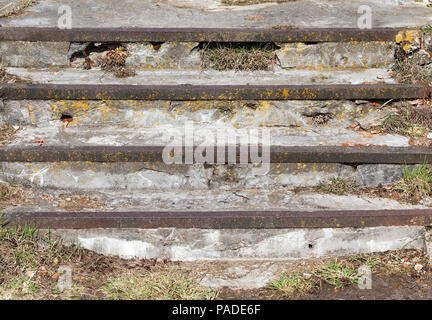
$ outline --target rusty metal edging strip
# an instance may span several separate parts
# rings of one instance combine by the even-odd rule
[[[426,147],[396,147],[374,146],[270,146],[270,163],[334,163],[357,164],[413,164],[432,163],[432,148]],[[0,150],[0,162],[55,162],[68,161],[111,162],[156,162],[163,161],[164,146],[78,146],[74,147],[52,146],[35,146],[13,147],[2,146]],[[183,164],[184,160],[184,147],[173,147],[173,149],[168,149],[169,152],[179,153]],[[236,163],[240,163],[240,148],[236,146]],[[212,146],[214,154],[214,159],[217,159],[218,152],[217,147]],[[225,147],[225,162],[228,162],[228,147]],[[262,148],[258,147],[258,154],[262,155]],[[252,161],[250,152],[248,162]]]
[[[292,228],[337,228],[352,227],[356,228],[386,226],[430,226],[432,222],[432,209],[411,209],[409,210],[369,210],[315,211],[262,211],[184,212],[180,211],[154,212],[35,212],[13,213],[5,215],[6,222],[12,225],[30,225],[42,229],[82,229],[105,228],[171,228],[230,229],[269,229]]]
[[[156,42],[174,41],[179,42],[340,42],[363,41],[394,41],[397,33],[403,30],[413,30],[413,28],[378,28],[368,29],[346,28],[297,28],[281,29],[239,28],[82,28],[64,29],[41,27],[0,27],[0,41],[34,41],[99,42],[141,42],[145,41]]]
[[[5,84],[0,86],[0,98],[7,100],[31,99],[36,100],[163,100],[182,101],[205,100],[332,100],[345,99],[349,100],[362,99],[399,99],[424,98],[430,95],[430,87],[414,84],[395,84],[333,85],[246,85],[109,85],[85,84],[81,85],[57,84]]]

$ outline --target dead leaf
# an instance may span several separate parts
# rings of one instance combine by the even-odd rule
[[[41,138],[37,139],[31,142],[34,143],[38,143],[39,147],[40,146],[43,144],[43,140],[44,139]]]

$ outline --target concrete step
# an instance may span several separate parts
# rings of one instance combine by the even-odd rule
[[[80,125],[70,124],[66,129],[61,121],[57,119],[45,124],[35,127],[31,125],[16,125],[17,130],[11,140],[1,142],[6,146],[23,147],[35,145],[35,140],[42,139],[44,146],[54,147],[58,146],[77,147],[85,146],[92,147],[115,146],[157,146],[172,145],[174,137],[181,144],[193,134],[193,145],[217,145],[217,139],[222,139],[228,131],[231,139],[245,137],[252,142],[263,143],[264,134],[269,134],[269,144],[277,146],[365,146],[409,147],[409,137],[393,134],[371,134],[360,131],[355,131],[348,127],[355,121],[337,122],[323,126],[316,126],[312,124],[294,122],[285,124],[271,123],[265,125],[258,121],[228,121],[220,123],[217,119],[199,120],[189,122],[180,120],[176,125],[175,119],[166,120],[162,117],[150,123],[127,123],[114,126],[107,121],[99,125],[87,125],[85,120]],[[234,140],[229,141],[234,144]]]
[[[81,190],[89,189],[98,190],[166,190],[172,189],[189,190],[210,190],[216,188],[231,190],[242,188],[258,189],[285,186],[291,187],[316,186],[335,177],[355,180],[360,186],[375,186],[379,184],[388,184],[399,180],[407,164],[420,164],[431,161],[430,149],[418,147],[399,148],[381,147],[271,147],[268,155],[269,159],[254,157],[252,152],[248,154],[249,159],[241,159],[241,148],[234,149],[234,158],[229,158],[229,149],[220,160],[216,151],[212,148],[196,149],[188,154],[192,156],[190,164],[184,156],[182,149],[169,148],[167,152],[164,146],[148,147],[77,147],[73,148],[55,147],[11,148],[4,147],[0,149],[1,162],[0,179],[21,184],[53,188]],[[202,156],[203,151],[208,152],[208,156]],[[210,149],[214,153],[212,159]],[[263,150],[258,148],[258,154]]]
[[[133,212],[144,219],[157,212],[166,213],[166,217],[179,217],[185,214],[197,215],[195,227],[199,227],[198,213],[215,212],[230,212],[235,216],[247,211],[252,212],[262,211],[263,214],[274,211],[285,212],[310,212],[327,211],[330,218],[332,211],[354,211],[359,209],[366,210],[402,210],[429,209],[425,204],[412,204],[399,202],[393,199],[373,197],[367,194],[340,195],[321,193],[312,190],[294,189],[287,187],[281,187],[257,189],[248,189],[242,188],[231,190],[226,190],[218,188],[195,190],[151,190],[144,192],[129,190],[78,190],[42,188],[36,186],[30,189],[24,187],[32,196],[8,205],[1,210],[7,214],[16,217],[25,216],[29,219],[39,216],[33,213],[54,212],[59,213],[58,217],[66,216],[77,212],[77,218],[84,217],[85,213],[100,212],[101,218],[105,212],[113,221],[110,227],[118,226],[114,220],[115,216],[109,213],[119,213],[118,218],[122,217],[121,212]],[[55,221],[47,219],[44,223],[52,228],[61,226],[54,226]],[[336,227],[336,222],[329,218],[327,223],[332,227]],[[67,222],[62,223],[62,228],[68,228],[67,223],[73,224],[73,218]],[[354,220],[344,222],[346,226],[353,227]],[[386,219],[382,219],[379,223],[375,222],[375,226],[384,224]],[[133,221],[128,227],[138,227]],[[291,227],[300,227],[295,224],[293,219]],[[185,223],[193,223],[192,219]],[[394,217],[399,216],[394,211]],[[90,228],[85,225],[80,228]],[[22,216],[23,212],[30,213]],[[278,223],[273,226],[278,228]],[[76,221],[81,224],[80,219]]]
[[[24,204],[6,207],[4,218],[10,226],[30,224],[44,230],[50,229],[51,234],[60,236],[66,244],[79,243],[82,247],[102,253],[130,257],[167,259],[188,261],[201,260],[251,260],[255,259],[274,260],[299,259],[383,251],[410,248],[424,249],[426,244],[425,237],[427,233],[424,226],[430,224],[432,211],[421,205],[400,204],[395,200],[352,195],[342,196],[320,194],[309,191],[296,191],[284,188],[254,190],[248,189],[239,189],[234,192],[219,189],[191,191],[138,192],[122,191],[103,192],[39,189],[33,188],[33,198],[27,198]],[[92,210],[73,211],[87,205],[92,200]]]
[[[133,0],[115,8],[103,1],[42,0],[24,10],[24,14],[0,19],[0,57],[8,72],[31,80],[32,84],[12,83],[0,85],[0,124],[14,125],[18,131],[0,149],[0,180],[33,190],[35,197],[4,207],[9,225],[30,224],[43,229],[54,229],[67,243],[78,242],[84,247],[106,254],[178,260],[293,259],[426,247],[432,214],[425,201],[420,205],[401,204],[394,200],[358,195],[336,196],[293,190],[297,187],[314,187],[335,177],[354,180],[361,187],[397,182],[406,166],[432,162],[431,149],[410,147],[406,137],[388,135],[365,136],[346,127],[367,119],[377,124],[391,109],[390,101],[430,97],[430,87],[423,85],[394,83],[386,71],[394,62],[395,38],[414,39],[419,33],[412,29],[430,22],[432,12],[422,4],[410,0],[397,5],[376,0],[356,1],[292,1],[280,4],[268,3],[246,7],[225,6],[214,0],[184,2],[177,0],[144,3]],[[188,121],[207,131],[198,134],[194,142],[210,152],[215,145],[211,133],[220,128],[244,139],[244,129],[255,130],[249,143],[258,144],[257,136],[268,128],[273,140],[260,145],[269,148],[269,157],[258,169],[252,157],[241,163],[237,146],[234,164],[226,156],[219,165],[206,160],[185,163],[180,148],[180,163],[168,164],[162,157],[167,134],[178,138],[185,136]],[[274,55],[267,72],[231,72],[206,70],[202,60],[204,49],[210,42],[225,46],[254,42],[271,44]],[[125,65],[136,71],[136,76],[118,80],[92,63],[118,45],[126,48],[128,55]],[[359,29],[359,6],[373,8],[372,29]],[[58,29],[60,4],[72,9],[72,29]],[[325,117],[325,123],[316,123],[314,116]],[[30,146],[33,141],[40,141],[41,146]],[[60,120],[67,117],[69,126]]]
[[[365,30],[361,29],[331,29],[327,30],[311,29],[266,30],[234,29],[227,30],[221,29],[103,29],[99,31],[92,29],[65,30],[40,28],[0,28],[0,51],[1,61],[4,65],[12,67],[63,67],[72,66],[82,69],[87,69],[100,64],[104,57],[117,47],[122,47],[127,56],[125,60],[125,66],[138,70],[142,69],[197,70],[235,68],[228,62],[216,64],[214,56],[220,55],[244,55],[252,50],[264,52],[266,59],[252,68],[271,69],[288,69],[297,67],[321,69],[372,68],[389,67],[395,62],[396,36],[402,32],[408,32],[414,40],[418,32],[414,30],[397,29],[391,28]],[[249,57],[256,56],[249,53]]]
[[[369,0],[354,0],[350,1],[338,0],[314,0],[290,1],[283,3],[266,3],[249,6],[227,6],[216,0],[200,0],[188,1],[172,0],[152,2],[144,2],[137,0],[131,0],[115,6],[103,0],[95,0],[90,2],[86,0],[40,0],[36,4],[25,9],[24,14],[0,19],[0,24],[4,26],[25,27],[57,27],[59,18],[58,8],[65,5],[71,7],[73,28],[131,27],[149,27],[166,28],[179,26],[197,28],[209,27],[214,28],[243,28],[247,27],[268,28],[318,27],[322,28],[334,27],[357,28],[359,17],[359,6],[367,6],[373,9],[373,27],[410,27],[423,25],[429,23],[432,14],[423,2],[413,0],[395,1]]]
[[[168,259],[176,261],[211,260],[250,260],[254,259],[273,260],[299,259],[385,251],[411,248],[423,249],[427,246],[425,225],[431,224],[431,210],[370,211],[365,210],[352,212],[347,211],[327,212],[229,212],[222,213],[212,212],[189,214],[173,212],[167,213],[93,213],[38,213],[30,212],[7,215],[8,220],[11,226],[18,224],[30,224],[51,229],[51,236],[61,236],[65,244],[76,243],[83,247],[100,253],[130,257]],[[339,227],[327,227],[336,223]],[[365,224],[358,228],[360,222]],[[368,227],[370,225],[385,225]],[[345,226],[355,225],[355,228]]]
[[[111,73],[101,70],[99,66],[88,70],[72,68],[51,68],[6,68],[8,73],[30,80],[34,84],[70,84],[105,85],[189,85],[197,86],[202,85],[249,85],[270,86],[274,85],[285,86],[300,84],[305,85],[330,85],[334,84],[359,85],[366,83],[387,84],[396,84],[387,68],[374,68],[339,70],[335,69],[329,70],[297,69],[270,71],[224,71],[204,70],[200,71],[192,70],[138,70],[135,76],[124,78],[116,78]]]
[[[430,88],[424,85],[414,84],[396,84],[385,69],[370,69],[342,71],[284,70],[273,72],[219,72],[209,71],[205,72],[193,71],[140,71],[136,76],[125,79],[114,78],[111,74],[99,70],[53,69],[39,69],[7,68],[10,73],[34,81],[34,84],[13,83],[0,85],[0,92],[4,100],[143,100],[154,101],[158,100],[173,101],[218,100],[312,100],[399,99],[424,98],[430,95]]]

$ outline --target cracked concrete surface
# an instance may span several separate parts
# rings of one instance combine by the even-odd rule
[[[24,13],[15,17],[0,19],[0,24],[6,26],[57,27],[58,16],[58,6],[63,5],[71,6],[73,19],[72,28],[97,27],[207,27],[219,28],[238,27],[248,27],[271,28],[276,26],[315,27],[342,27],[357,28],[358,8],[362,5],[367,5],[373,9],[373,27],[389,27],[418,26],[430,23],[432,16],[432,11],[420,3],[413,1],[398,1],[402,5],[397,5],[396,1],[386,2],[379,0],[354,0],[350,1],[338,0],[329,1],[325,0],[303,0],[278,4],[274,3],[269,3],[253,6],[241,6],[235,7],[222,5],[216,1],[203,0],[199,1],[146,1],[132,0],[122,1],[122,5],[113,8],[112,3],[102,0],[41,0],[35,5],[26,9]]]
[[[425,231],[423,227],[377,227],[357,229],[349,228],[332,229],[328,228],[320,229],[271,229],[257,230],[235,229],[231,230],[185,229],[130,229],[126,230],[112,229],[68,230],[57,230],[56,233],[60,234],[66,243],[79,243],[83,247],[100,253],[118,255],[126,257],[153,258],[187,261],[202,260],[247,260],[262,259],[281,260],[315,258],[320,257],[397,250],[403,247],[423,249],[425,245],[424,237]]]
[[[361,84],[365,82],[395,83],[395,80],[391,78],[388,70],[384,68],[351,69],[343,70],[311,70],[299,69],[268,71],[241,71],[185,70],[138,70],[136,76],[125,78],[116,78],[96,67],[90,70],[82,70],[71,68],[30,69],[8,67],[7,72],[14,75],[31,79],[35,83],[76,84],[119,84],[150,85],[203,85],[207,84],[218,85],[282,85],[309,84]]]
[[[288,187],[272,187],[263,189],[241,189],[227,190],[216,188],[209,190],[149,190],[145,192],[138,190],[85,190],[79,191],[68,189],[34,188],[36,193],[53,194],[53,199],[60,195],[64,197],[74,195],[78,196],[83,195],[90,198],[97,198],[99,203],[104,206],[100,210],[117,212],[126,211],[196,211],[255,210],[271,210],[275,211],[282,210],[302,210],[306,211],[323,210],[355,210],[359,208],[366,210],[387,209],[424,209],[428,206],[400,203],[393,199],[370,197],[366,195],[343,195],[323,194],[310,191],[296,191]],[[32,212],[55,211],[62,212],[66,210],[56,202],[40,202],[32,203],[35,199],[28,199],[27,203],[6,208],[4,212]],[[95,209],[84,209],[84,211],[94,211]],[[74,210],[71,207],[68,211]]]
[[[303,68],[316,68],[320,69],[331,68],[341,69],[346,68],[381,68],[390,67],[394,62],[395,43],[391,41],[385,42],[376,41],[366,42],[353,42],[303,43],[277,43],[279,49],[274,51],[276,64],[269,69],[287,69],[296,67]],[[69,66],[70,58],[74,56],[73,65],[82,69],[85,64],[85,56],[76,56],[86,49],[86,56],[94,66],[109,52],[110,43],[94,43],[42,42],[2,41],[0,45],[0,53],[1,61],[5,66],[14,67],[30,67]],[[205,50],[206,44],[195,42],[175,42],[151,43],[146,42],[142,43],[126,43],[122,45],[128,53],[125,63],[127,67],[147,70],[152,69],[158,70],[169,69],[199,70],[203,68],[202,54]]]
[[[1,162],[0,167],[0,179],[22,184],[50,188],[86,190],[211,190],[220,188],[225,190],[252,189],[263,189],[283,186],[294,187],[316,186],[323,182],[329,181],[333,177],[344,179],[353,179],[360,186],[375,186],[379,184],[388,184],[400,179],[405,166],[399,165],[359,165],[355,168],[344,164],[308,163],[271,163],[267,172],[259,172],[253,164],[206,165],[196,164],[166,164],[162,162],[144,163],[103,163],[81,162],[30,163],[10,162]]]

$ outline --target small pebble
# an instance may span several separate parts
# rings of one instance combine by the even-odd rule
[[[423,266],[424,265],[418,264],[417,263],[414,267],[415,270],[418,271],[422,270]]]

